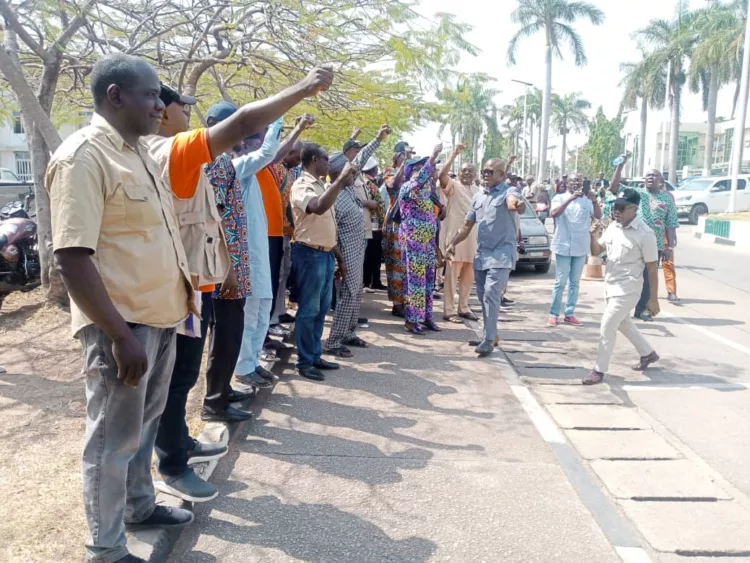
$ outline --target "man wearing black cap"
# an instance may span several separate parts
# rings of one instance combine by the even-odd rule
[[[641,372],[659,360],[659,356],[634,325],[630,316],[641,295],[643,270],[647,269],[653,289],[648,307],[650,313],[655,316],[659,311],[657,294],[658,269],[658,249],[655,233],[637,217],[641,197],[636,190],[627,187],[614,202],[614,221],[602,234],[600,224],[596,223],[591,227],[591,256],[599,256],[605,251],[607,255],[607,265],[605,279],[605,289],[606,307],[602,317],[597,359],[594,368],[582,381],[585,386],[601,383],[608,368],[618,331],[622,332],[634,345],[640,356],[640,362],[632,368]]]

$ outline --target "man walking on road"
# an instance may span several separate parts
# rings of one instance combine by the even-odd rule
[[[556,275],[552,295],[552,301],[549,314],[548,326],[553,327],[557,326],[566,285],[568,285],[568,296],[564,316],[564,323],[579,327],[582,323],[575,317],[575,308],[577,304],[580,280],[590,245],[589,229],[590,229],[592,218],[601,219],[601,212],[598,205],[588,197],[589,193],[584,193],[582,177],[574,173],[569,176],[568,185],[570,192],[556,195],[552,200],[551,213],[556,223],[551,249],[555,254]]]
[[[476,177],[476,169],[473,163],[467,162],[462,164],[458,180],[451,179],[449,175],[455,158],[465,150],[464,144],[458,144],[440,171],[439,180],[441,189],[446,199],[446,217],[440,229],[440,247],[444,254],[447,250],[447,245],[462,227],[474,197],[481,190],[473,184]],[[446,264],[444,299],[444,320],[461,323],[461,319],[478,320],[469,307],[469,300],[475,277],[472,263],[476,252],[477,242],[476,236],[472,236],[457,246],[454,258]],[[458,309],[456,309],[455,298],[456,289],[459,296]]]
[[[618,329],[630,340],[640,355],[640,362],[632,368],[640,372],[659,360],[659,356],[634,325],[630,315],[639,299],[642,286],[642,272],[646,269],[653,288],[648,306],[651,315],[659,314],[658,293],[658,256],[657,241],[653,231],[636,216],[642,199],[636,189],[626,188],[614,202],[614,221],[600,236],[600,224],[591,226],[590,251],[594,257],[606,252],[608,258],[605,279],[606,307],[602,317],[598,350],[595,368],[581,381],[585,386],[601,383],[608,368],[615,343]]]
[[[474,267],[478,298],[482,306],[484,325],[483,339],[475,351],[480,357],[489,356],[497,342],[497,323],[501,299],[511,271],[515,266],[517,258],[517,227],[514,215],[523,213],[527,207],[520,192],[504,183],[507,167],[506,162],[498,158],[489,159],[482,172],[485,189],[474,196],[463,227],[455,235],[446,250],[446,258],[451,259],[455,254],[456,246],[468,237],[474,225],[478,223],[477,238],[477,250],[474,260]]]

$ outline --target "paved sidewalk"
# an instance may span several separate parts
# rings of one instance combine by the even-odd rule
[[[362,314],[370,318],[371,327],[360,334],[373,345],[365,350],[355,350],[356,363],[349,362],[322,384],[301,380],[288,364],[283,377],[244,433],[236,437],[228,457],[221,462],[212,480],[221,489],[217,500],[196,507],[196,522],[181,535],[170,560],[175,563],[307,561],[325,563],[360,563],[449,561],[460,562],[607,562],[620,560],[567,479],[548,445],[542,440],[493,360],[478,360],[466,342],[473,335],[468,328],[444,323],[444,332],[421,339],[405,333],[400,322],[386,314],[390,309],[384,294],[366,295]]]

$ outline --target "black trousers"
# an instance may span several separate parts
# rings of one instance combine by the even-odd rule
[[[643,283],[641,296],[635,308],[634,316],[639,317],[646,311],[651,295],[651,289],[648,274],[648,270],[646,267],[643,274]],[[661,261],[661,251],[659,251],[659,261]]]
[[[382,285],[381,276],[382,250],[382,231],[373,231],[373,238],[368,240],[365,253],[364,264],[364,280],[363,278],[364,287],[376,288]]]
[[[228,396],[231,390],[231,381],[241,348],[244,326],[244,312],[245,299],[213,299],[213,313],[210,321],[209,356],[206,374],[207,384],[206,394],[203,405],[205,409],[215,412],[220,412],[226,409],[228,405]]]
[[[165,407],[160,419],[155,445],[155,449],[159,460],[158,469],[163,476],[180,476],[187,468],[188,452],[192,442],[186,422],[186,405],[189,392],[198,381],[206,337],[213,308],[212,293],[203,293],[201,311],[201,338],[196,338],[177,334],[176,340],[176,358]]]
[[[268,236],[269,250],[269,258],[271,273],[271,277],[273,300],[271,310],[271,319],[273,315],[276,308],[277,296],[279,286],[282,264],[284,253],[283,237],[274,237]]]

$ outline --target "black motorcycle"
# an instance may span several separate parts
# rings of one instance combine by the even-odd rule
[[[41,272],[38,247],[37,226],[35,222],[31,217],[35,217],[33,186],[20,200],[14,201],[0,208],[0,308],[5,297],[10,293],[15,291],[28,292],[38,287],[41,283],[40,276]]]

